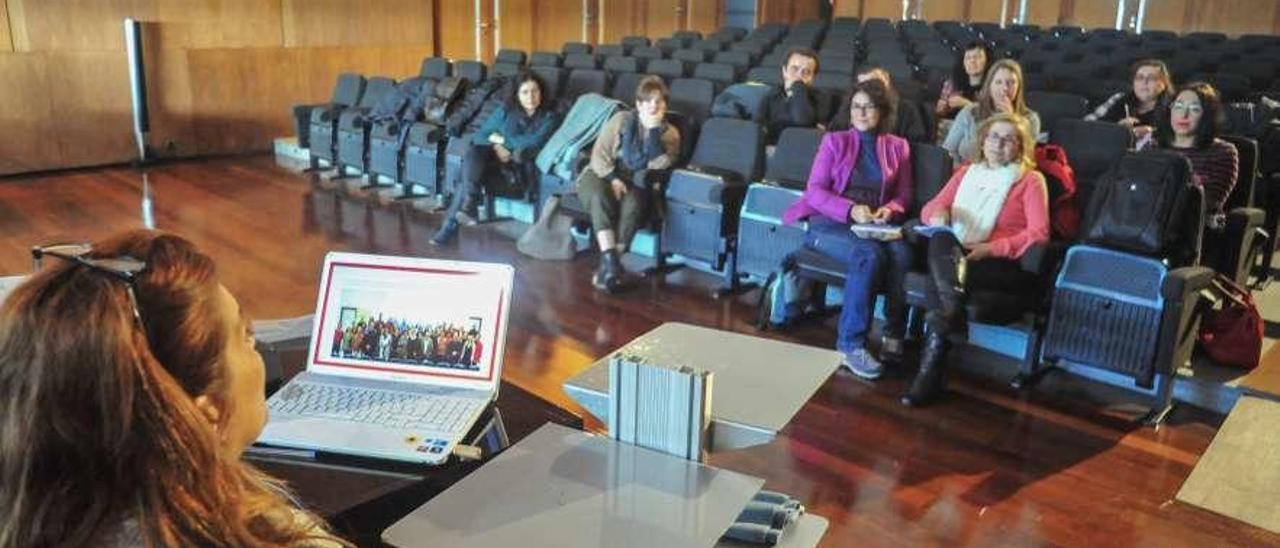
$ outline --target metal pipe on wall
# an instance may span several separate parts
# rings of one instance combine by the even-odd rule
[[[145,163],[148,159],[147,146],[149,131],[149,115],[147,103],[145,73],[140,22],[131,18],[125,18],[124,23],[124,28],[126,51],[129,73],[134,134],[138,152],[138,160]]]

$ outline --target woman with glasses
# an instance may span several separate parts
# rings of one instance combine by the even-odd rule
[[[346,546],[326,531],[318,518],[295,507],[280,484],[241,460],[243,450],[256,439],[266,420],[263,361],[256,351],[252,327],[235,299],[220,282],[213,261],[180,237],[156,232],[135,230],[92,246],[36,248],[33,252],[45,266],[9,295],[0,309],[0,483],[0,546]]]
[[[1129,91],[1116,93],[1104,102],[1092,113],[1086,116],[1086,120],[1096,120],[1112,122],[1131,128],[1136,139],[1140,142],[1149,138],[1156,124],[1156,119],[1160,110],[1167,107],[1173,95],[1173,85],[1169,70],[1163,61],[1155,59],[1142,59],[1134,64],[1131,73],[1132,87]]]
[[[558,116],[544,99],[545,84],[534,73],[522,73],[516,80],[503,106],[494,112],[471,137],[471,145],[463,159],[460,179],[441,227],[429,241],[434,245],[444,245],[454,241],[460,225],[473,226],[477,223],[478,207],[482,190],[488,181],[504,177],[510,179],[514,185],[527,186],[526,173],[539,152],[559,124]]]
[[[942,145],[952,156],[956,162],[973,157],[982,150],[977,130],[984,121],[995,114],[1015,114],[1025,120],[1034,141],[1039,135],[1041,124],[1037,113],[1026,106],[1023,73],[1020,65],[1012,59],[1003,59],[992,64],[986,75],[976,101],[962,109],[949,129]]]
[[[1193,82],[1180,87],[1169,106],[1158,118],[1155,139],[1158,146],[1176,152],[1190,161],[1193,183],[1203,189],[1205,202],[1205,228],[1203,245],[1204,263],[1218,267],[1225,258],[1225,228],[1226,222],[1225,203],[1236,185],[1239,174],[1239,153],[1234,145],[1219,138],[1224,112],[1218,93],[1209,83]]]
[[[1047,195],[1045,179],[1035,168],[1033,139],[1026,120],[1016,114],[998,113],[984,120],[976,130],[977,139],[982,145],[972,157],[972,162],[959,168],[940,192],[922,208],[921,219],[928,228],[927,253],[930,284],[926,291],[928,302],[925,316],[926,338],[921,354],[919,371],[902,402],[909,406],[923,405],[933,400],[945,387],[945,366],[949,335],[963,324],[967,293],[976,290],[1016,292],[1034,287],[1038,280],[1019,266],[1019,259],[1032,245],[1048,241],[1049,235]]]
[[[851,232],[851,225],[884,225],[901,223],[912,200],[913,182],[909,144],[904,138],[886,133],[893,124],[894,107],[882,80],[871,79],[855,84],[850,102],[850,130],[826,133],[813,163],[805,192],[784,214],[783,221],[788,224],[803,220],[810,222],[805,245],[845,262],[847,275],[836,346],[843,356],[842,365],[861,378],[876,379],[882,375],[883,365],[866,347],[877,287],[885,270],[886,321],[881,348],[881,358],[895,358],[900,354],[906,321],[902,282],[911,260],[910,249],[901,238],[889,240],[865,239]],[[794,288],[787,291],[793,294],[800,292]]]

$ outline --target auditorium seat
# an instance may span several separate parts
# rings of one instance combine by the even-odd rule
[[[454,75],[468,81],[472,84],[476,84],[486,79],[487,69],[482,62],[465,60],[455,62],[453,67]]]
[[[366,86],[366,81],[363,76],[353,73],[341,73],[336,81],[328,103],[305,105],[295,105],[293,109],[294,113],[299,146],[303,148],[312,148],[310,154],[314,158],[319,154],[321,158],[331,162],[333,155],[333,147],[338,115],[342,109],[355,105],[360,101]]]
[[[666,212],[661,235],[661,254],[677,254],[686,259],[705,262],[716,270],[723,269],[725,289],[736,289],[738,282],[734,256],[737,238],[738,218],[747,184],[759,175],[764,153],[764,132],[762,127],[751,121],[723,118],[712,118],[704,122],[687,169],[675,169],[666,188]]]
[[[1027,107],[1037,113],[1040,119],[1040,131],[1052,136],[1059,120],[1066,119],[1082,119],[1088,112],[1088,102],[1084,97],[1069,93],[1037,91],[1030,91],[1025,94]]]
[[[630,57],[613,56],[605,59],[603,66],[604,70],[613,74],[626,73],[638,73],[642,71],[641,59]]]
[[[692,75],[695,78],[707,80],[713,83],[717,94],[729,86],[737,81],[737,76],[736,71],[733,66],[725,64],[715,63],[702,63],[695,66]]]
[[[593,52],[592,47],[590,44],[579,42],[566,42],[562,48],[562,53],[566,56],[577,54],[589,54]]]
[[[547,88],[543,90],[543,95],[542,100],[550,104],[554,104],[561,96],[562,91],[567,73],[566,69],[554,66],[545,66],[539,65],[529,67],[529,71],[539,77]]]
[[[746,81],[753,81],[775,86],[780,86],[783,81],[780,69],[776,67],[761,66],[749,70],[746,77]]]
[[[614,75],[614,81],[611,92],[609,96],[629,106],[634,104],[636,88],[638,87],[639,83],[648,74],[622,72]]]
[[[628,49],[629,53],[633,55],[636,48],[645,48],[650,47],[651,43],[649,38],[641,36],[625,36],[621,41],[622,46]]]
[[[602,70],[592,69],[575,69],[570,71],[565,81],[562,95],[557,100],[562,106],[561,112],[565,112],[579,96],[588,93],[593,93],[605,95],[610,91],[607,73]]]
[[[367,117],[372,108],[395,91],[396,82],[392,79],[384,77],[374,77],[369,79],[364,96],[356,107],[344,109],[339,117],[337,136],[337,154],[334,165],[338,168],[338,177],[345,176],[345,168],[354,168],[359,173],[364,173],[368,154],[371,125]]]
[[[595,53],[603,58],[606,58],[614,56],[627,56],[629,53],[629,48],[620,44],[602,44],[595,47]]]
[[[428,78],[439,80],[451,76],[452,64],[448,59],[436,57],[428,57],[423,60],[420,68],[419,75]]]
[[[1072,119],[1059,120],[1049,141],[1062,147],[1073,170],[1077,185],[1077,203],[1082,211],[1089,203],[1094,192],[1096,181],[1111,168],[1128,152],[1133,142],[1132,131],[1115,123]]]
[[[805,228],[802,223],[782,225],[782,216],[786,209],[799,200],[804,189],[823,135],[819,129],[791,127],[782,130],[775,151],[766,161],[765,175],[761,181],[750,185],[741,211],[737,246],[739,271],[759,279],[767,279],[779,269],[784,258],[802,246],[804,242]]]
[[[573,53],[565,55],[563,66],[567,69],[571,70],[578,69],[587,69],[592,70],[600,68],[600,60],[596,55],[589,53]]]
[[[649,61],[646,69],[648,73],[660,76],[669,81],[678,78],[686,77],[688,73],[683,62],[679,60],[671,59],[658,59]]]
[[[669,108],[682,113],[687,117],[690,125],[696,132],[710,116],[710,111],[715,96],[717,92],[713,82],[697,78],[676,78],[670,83]]]
[[[651,61],[665,58],[666,54],[658,48],[646,46],[637,46],[631,50],[631,56],[634,57]]]
[[[737,74],[745,74],[748,69],[752,66],[753,59],[750,53],[743,51],[724,51],[716,54],[713,58],[713,62],[727,64],[733,66]]]
[[[538,66],[555,67],[560,67],[563,61],[560,54],[552,52],[534,52],[530,55],[529,64],[530,67]]]

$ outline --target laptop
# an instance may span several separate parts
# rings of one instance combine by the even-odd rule
[[[333,252],[325,256],[305,369],[269,398],[270,418],[257,442],[268,445],[429,464],[443,463],[492,401],[498,397],[514,274],[510,265]]]

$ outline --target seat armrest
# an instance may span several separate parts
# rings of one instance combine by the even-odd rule
[[[1167,274],[1162,285],[1161,291],[1164,298],[1181,302],[1209,286],[1215,274],[1214,269],[1204,266],[1190,266],[1173,269]]]
[[[1266,212],[1260,208],[1246,207],[1238,207],[1227,212],[1227,226],[1237,226],[1246,227],[1261,226],[1265,221]]]
[[[913,218],[905,221],[902,225],[902,233],[906,242],[914,246],[923,241],[921,236],[915,229],[918,227],[923,225],[923,221],[918,218]]]

